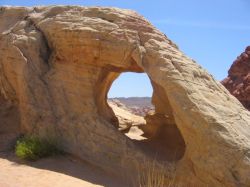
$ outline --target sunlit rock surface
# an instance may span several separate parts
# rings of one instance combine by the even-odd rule
[[[0,129],[5,127],[5,120],[10,129],[12,125],[18,125],[11,130],[16,133],[36,134],[42,137],[55,139],[60,142],[65,151],[116,174],[135,173],[137,168],[145,169],[143,161],[147,159],[152,160],[156,159],[157,164],[166,164],[166,178],[190,186],[250,186],[250,113],[225,88],[193,60],[184,55],[173,42],[141,16],[133,11],[114,8],[63,6],[52,6],[48,7],[0,7],[0,75],[1,107],[6,107],[7,114],[0,114]],[[146,117],[147,124],[146,133],[149,141],[138,142],[133,141],[117,130],[118,126],[118,120],[107,103],[107,93],[112,83],[121,72],[145,72],[149,77],[153,87],[153,94],[152,101],[155,107],[155,113]],[[175,165],[174,170],[170,169],[169,165]]]

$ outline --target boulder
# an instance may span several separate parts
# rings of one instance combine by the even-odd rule
[[[130,128],[142,126],[146,124],[146,122],[144,118],[140,116],[133,114],[129,108],[128,108],[122,103],[118,100],[112,99],[113,100],[108,100],[108,103],[114,112],[116,117],[117,117],[119,125],[119,131],[126,133],[129,137],[131,133],[130,131],[132,129]],[[138,134],[139,136],[143,134],[143,132],[142,132]]]
[[[137,142],[133,141],[117,130],[117,119],[114,113],[107,103],[107,93],[113,81],[123,72],[145,72],[150,78],[153,88],[152,102],[155,106],[155,113],[151,115],[149,126],[155,119],[158,124],[162,121],[162,125],[155,126],[159,130],[152,137],[156,146],[156,140],[167,155],[155,152],[163,158],[155,161],[159,166],[165,164],[166,178],[173,180],[186,186],[250,186],[250,113],[222,85],[193,60],[180,51],[174,43],[145,19],[134,11],[114,8],[96,7],[62,6],[50,6],[46,7],[0,7],[0,87],[3,103],[11,103],[16,112],[15,114],[9,113],[9,117],[14,116],[21,116],[15,121],[19,124],[20,133],[33,134],[45,138],[53,138],[61,143],[62,148],[67,152],[116,174],[125,173],[134,174],[138,167],[144,169],[144,159],[153,161],[154,157],[145,150],[147,144],[143,144],[143,150]],[[0,129],[5,125],[2,120],[8,121],[7,117],[0,115]],[[174,171],[170,169],[169,165],[174,165]],[[174,148],[179,154],[176,158]]]

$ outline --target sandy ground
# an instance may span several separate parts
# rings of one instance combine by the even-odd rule
[[[5,154],[7,153],[0,153],[0,187],[129,187],[123,184],[120,180],[104,172],[100,169],[90,165],[87,163],[81,162],[69,156],[62,156],[43,159],[35,162],[24,162],[19,160],[15,157],[13,153]]]

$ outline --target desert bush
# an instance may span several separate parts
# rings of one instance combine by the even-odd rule
[[[20,158],[33,161],[37,160],[41,158],[59,154],[63,153],[62,152],[58,147],[58,146],[55,142],[38,138],[39,137],[30,136],[26,136],[19,139],[16,144],[15,150],[15,154]]]

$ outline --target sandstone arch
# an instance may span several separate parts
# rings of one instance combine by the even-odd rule
[[[160,159],[164,161],[176,161],[182,158],[184,154],[185,150],[185,143],[181,134],[179,130],[176,125],[171,107],[167,97],[162,87],[151,81],[153,88],[152,100],[154,107],[155,105],[156,112],[149,114],[145,115],[146,124],[139,127],[144,132],[143,137],[146,137],[147,139],[140,141],[134,140],[134,143],[144,150],[145,154],[151,155],[152,158],[156,159]],[[116,79],[124,70],[116,70],[115,72],[111,69],[107,70],[105,69],[104,73],[106,76],[101,75],[98,82],[96,92],[96,99],[98,107],[98,111],[100,115],[116,127],[118,127],[118,120],[115,115],[115,114],[107,102],[107,96],[110,88],[112,84]],[[138,71],[139,67],[134,70],[131,68],[128,70],[132,72],[142,73],[143,70]]]
[[[129,140],[117,131],[111,123],[113,114],[103,101],[106,91],[117,74],[123,71],[146,72],[152,81],[155,91],[154,101],[157,115],[161,115],[176,125],[185,142],[185,153],[176,164],[176,174],[178,180],[198,185],[219,186],[250,186],[250,113],[214,79],[194,61],[183,54],[174,43],[142,17],[133,11],[110,8],[66,6],[52,7],[29,8],[19,7],[2,7],[0,11],[0,66],[0,83],[1,93],[9,100],[17,101],[20,114],[20,124],[22,133],[35,133],[43,137],[53,136],[62,142],[64,150],[90,162],[97,164],[107,170],[115,172],[121,167],[131,171],[135,163],[143,159],[145,155]]]

